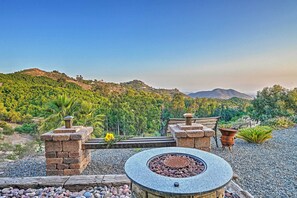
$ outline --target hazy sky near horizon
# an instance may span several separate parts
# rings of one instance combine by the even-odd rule
[[[231,88],[250,93],[275,84],[280,84],[288,88],[297,87],[297,0],[248,0],[244,1],[230,0],[215,1],[211,0],[108,0],[100,1],[53,0],[49,1],[37,0],[20,1],[16,0],[0,0],[0,73],[6,73],[28,68],[37,67],[46,71],[58,70],[72,76],[80,74],[85,78],[116,82],[129,81],[135,79],[139,79],[154,87],[169,88],[177,88],[183,91],[190,91],[207,90],[215,88]]]

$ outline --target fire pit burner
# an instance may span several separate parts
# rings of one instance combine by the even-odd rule
[[[187,156],[177,155],[170,155],[168,154],[166,158],[165,156],[164,162],[163,160],[164,165],[168,166],[170,168],[182,168],[186,167],[190,164],[190,160]]]
[[[189,177],[197,175],[201,173],[205,170],[205,166],[203,162],[199,159],[195,157],[193,157],[189,155],[173,153],[167,153],[169,154],[165,154],[158,156],[157,156],[151,159],[148,165],[150,169],[151,170],[156,173],[165,176],[178,178],[182,178]]]

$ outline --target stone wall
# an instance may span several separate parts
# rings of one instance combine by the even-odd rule
[[[91,159],[91,155],[89,150],[84,149],[82,145],[90,136],[93,131],[93,127],[75,127],[68,129],[63,127],[47,133],[46,133],[41,136],[41,140],[45,141],[46,172],[47,175],[77,175],[81,173],[87,166]]]

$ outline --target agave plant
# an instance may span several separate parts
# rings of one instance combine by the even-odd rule
[[[272,138],[272,128],[271,128],[267,126],[258,126],[251,128],[247,128],[239,130],[239,131],[236,136],[236,137],[244,140],[251,143],[262,143]]]

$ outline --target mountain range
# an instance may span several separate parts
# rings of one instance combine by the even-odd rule
[[[200,91],[193,93],[186,94],[181,92],[177,89],[157,89],[150,86],[139,80],[133,80],[128,82],[120,83],[104,82],[103,80],[97,81],[99,80],[85,80],[80,74],[75,78],[69,76],[56,70],[49,72],[36,68],[26,69],[15,73],[20,73],[32,76],[41,76],[50,78],[57,81],[64,81],[69,83],[73,83],[79,86],[83,89],[96,91],[97,90],[106,94],[122,93],[123,92],[130,88],[138,91],[153,92],[161,94],[171,95],[172,96],[176,94],[180,94],[186,97],[188,96],[194,98],[208,98],[225,99],[229,99],[235,97],[245,99],[253,99],[253,97],[249,95],[242,93],[232,89],[222,89],[218,88],[211,91]]]
[[[224,89],[219,88],[209,91],[200,91],[193,93],[188,94],[190,97],[195,98],[210,98],[225,99],[229,99],[235,97],[245,99],[249,99],[249,100],[253,99],[253,97],[244,93],[239,92],[233,89]]]

